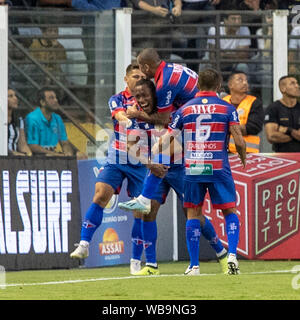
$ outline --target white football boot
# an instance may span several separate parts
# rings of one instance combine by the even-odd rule
[[[79,243],[74,245],[78,247],[70,254],[70,256],[71,258],[84,259],[88,257],[89,255],[89,244],[87,243],[88,244]]]
[[[132,274],[133,275],[141,270],[141,262],[142,261],[138,260],[132,258],[130,261],[130,274]]]

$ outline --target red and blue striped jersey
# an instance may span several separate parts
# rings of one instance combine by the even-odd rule
[[[141,165],[136,158],[128,155],[128,143],[138,141],[136,145],[147,159],[150,154],[152,140],[157,134],[159,137],[159,130],[157,130],[155,125],[147,123],[145,121],[137,119],[131,119],[132,125],[128,128],[123,124],[116,120],[114,116],[119,112],[122,111],[126,112],[128,107],[132,107],[135,103],[138,106],[135,99],[131,94],[127,87],[125,90],[111,97],[109,101],[109,105],[113,121],[114,131],[112,135],[110,145],[108,151],[108,162],[114,164],[124,164]]]
[[[135,99],[132,95],[127,88],[125,90],[119,93],[114,95],[110,98],[108,102],[112,117],[114,131],[112,135],[110,145],[108,151],[108,162],[115,164],[128,164],[129,162],[127,151],[127,138],[131,130],[140,129],[136,119],[132,119],[132,125],[130,128],[126,128],[125,124],[123,124],[116,120],[114,116],[119,112],[122,111],[126,112],[127,108],[132,106],[137,103]],[[140,163],[137,164],[142,165]],[[134,164],[138,163],[131,163]]]
[[[156,71],[154,78],[156,86],[156,90],[158,105],[158,112],[171,112],[175,111],[190,100],[195,97],[195,94],[199,91],[197,87],[198,79],[197,73],[190,69],[181,65],[173,63],[167,63],[163,60]]]
[[[186,180],[190,181],[207,182],[212,182],[219,181],[220,179],[224,180],[231,175],[231,171],[228,159],[228,153],[227,149],[229,136],[229,127],[233,125],[239,125],[239,120],[235,107],[217,97],[216,92],[199,92],[196,97],[182,107],[174,114],[172,123],[168,126],[172,130],[179,129],[183,131],[184,147],[184,159],[186,171]]]

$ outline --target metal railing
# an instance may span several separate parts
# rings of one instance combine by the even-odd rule
[[[85,120],[87,115],[103,127],[111,119],[107,103],[110,96],[116,93],[115,79],[121,72],[123,77],[125,70],[115,70],[115,24],[113,11],[93,12],[81,12],[44,9],[40,10],[10,10],[9,17],[10,38],[9,55],[9,84],[13,85],[27,110],[30,105],[35,107],[34,92],[45,83],[61,94],[64,117],[75,124],[80,120]],[[164,60],[186,65],[197,72],[207,66],[216,68],[223,73],[225,91],[228,75],[236,68],[240,68],[248,74],[251,92],[262,99],[265,107],[273,101],[273,25],[268,18],[272,17],[272,11],[183,11],[182,16],[178,18],[159,18],[141,10],[132,12],[132,59],[136,57],[139,51],[146,47],[155,47]],[[224,34],[224,18],[228,20],[228,15],[240,15],[242,29],[249,30],[247,34]],[[300,48],[300,34],[290,35],[291,27],[288,28],[289,40],[299,41],[299,47],[289,50],[290,57],[295,68],[290,68],[300,79],[300,56],[297,56]],[[241,39],[247,39],[250,43],[249,48],[224,48],[224,42],[236,42]],[[81,127],[81,131],[94,144],[92,137]],[[237,25],[227,23],[226,29]],[[46,45],[51,40],[53,45]]]
[[[270,11],[217,11],[183,11],[181,17],[170,19],[170,17],[164,18],[159,18],[142,11],[134,11],[132,17],[132,32],[133,54],[135,55],[146,45],[153,45],[164,59],[174,62],[183,63],[192,69],[197,72],[203,68],[208,66],[213,67],[222,72],[225,82],[225,86],[229,74],[237,67],[239,67],[248,74],[252,91],[260,96],[264,96],[264,104],[266,105],[271,102],[272,85],[272,55],[273,51],[272,46],[266,49],[258,48],[257,43],[258,40],[272,40],[272,34],[265,33],[265,29],[270,25],[265,19],[273,13]],[[239,34],[227,35],[224,34],[224,18],[228,20],[228,15],[239,15],[241,18],[241,27],[245,30],[250,31],[248,35]],[[223,48],[224,41],[233,43],[241,39],[246,39],[251,42],[249,48],[244,49],[236,48]],[[236,27],[236,24],[229,24],[227,20],[226,28]],[[242,52],[247,53],[245,58],[237,58]],[[215,46],[209,46],[209,42],[214,42]],[[258,29],[262,30],[260,34],[255,33]]]
[[[9,53],[9,82],[18,92],[29,100],[36,107],[35,92],[38,86],[47,85],[58,92],[62,103],[66,111],[70,110],[76,114],[79,119],[83,119],[87,116],[102,125],[106,122],[109,116],[108,112],[100,112],[102,117],[96,116],[95,108],[107,110],[107,100],[114,92],[114,33],[97,33],[98,29],[114,28],[114,17],[112,12],[87,13],[59,10],[10,10],[9,15],[10,42]],[[105,43],[109,45],[99,45]]]

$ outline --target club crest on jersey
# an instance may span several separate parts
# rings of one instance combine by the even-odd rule
[[[116,108],[117,107],[117,103],[114,101],[113,100],[111,104],[112,108]]]
[[[96,226],[96,225],[92,223],[88,220],[86,221],[84,221],[82,226],[84,226],[82,227],[88,229],[91,228],[95,228]]]
[[[152,245],[152,242],[148,241],[143,241],[143,248],[146,249]]]
[[[204,98],[203,100],[202,98],[202,103],[204,103],[204,104],[208,103],[208,99]]]
[[[141,239],[137,238],[132,238],[132,242],[136,244],[137,245],[141,245],[145,242]]]

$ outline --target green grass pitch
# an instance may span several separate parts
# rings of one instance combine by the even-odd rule
[[[83,268],[67,270],[44,270],[5,272],[6,286],[0,290],[0,300],[104,300],[228,300],[300,300],[300,271],[291,272],[298,264],[300,269],[300,261],[249,261],[241,260],[240,264],[241,274],[236,276],[221,275],[219,264],[214,261],[200,263],[201,276],[184,276],[183,274],[189,262],[182,262],[160,263],[159,267],[161,276],[136,277],[129,275],[129,265],[97,268]]]

